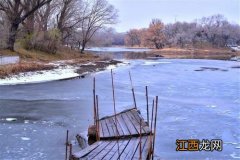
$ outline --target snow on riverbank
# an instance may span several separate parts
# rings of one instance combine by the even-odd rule
[[[68,79],[78,77],[79,75],[76,71],[77,68],[72,66],[63,66],[56,68],[56,69],[44,71],[39,71],[33,72],[21,73],[17,75],[14,75],[10,77],[4,79],[0,79],[0,85],[11,85],[35,83],[45,82],[50,81]]]
[[[75,78],[85,74],[102,70],[108,70],[113,69],[119,67],[117,66],[127,65],[130,63],[128,62],[122,62],[113,60],[109,61],[105,61],[89,62],[81,64],[77,64],[72,60],[66,60],[62,61],[57,61],[49,63],[48,64],[48,65],[52,65],[56,67],[55,69],[49,70],[36,71],[32,72],[27,72],[21,73],[7,77],[3,79],[0,79],[0,85],[11,85],[24,84],[39,83],[58,80],[63,80]]]

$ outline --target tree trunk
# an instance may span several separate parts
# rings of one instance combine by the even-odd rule
[[[154,42],[155,46],[156,49],[160,49],[160,48],[157,42]]]
[[[27,17],[25,21],[27,22],[24,24],[24,26],[28,35],[32,34],[34,31],[34,21],[35,17],[33,13],[32,16],[31,14],[28,18]]]
[[[12,23],[9,31],[9,35],[8,39],[7,48],[8,49],[12,51],[14,51],[14,42],[15,44],[17,32],[19,25],[18,23]]]
[[[84,49],[85,51],[86,42],[84,40],[82,43],[82,47],[80,52],[83,54]]]

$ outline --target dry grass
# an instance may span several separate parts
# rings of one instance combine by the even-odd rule
[[[149,53],[159,56],[162,56],[166,58],[180,58],[205,59],[221,59],[225,60],[229,59],[234,56],[239,56],[240,54],[240,52],[233,52],[229,49],[225,48],[211,48],[208,47],[208,48],[199,49],[195,48],[187,48],[189,49],[181,48],[166,48],[159,50],[153,50]]]
[[[93,54],[89,52],[86,52],[83,54],[75,50],[72,50],[66,47],[62,47],[56,54],[51,54],[33,50],[26,50],[19,47],[18,46],[15,52],[14,52],[7,50],[0,50],[0,55],[11,56],[19,56],[21,60],[20,59],[21,62],[17,64],[12,64],[0,66],[0,78],[2,78],[10,76],[18,73],[25,72],[34,71],[45,70],[49,70],[54,68],[55,67],[47,64],[50,62],[66,60],[70,60],[72,60],[68,62],[66,61],[66,64],[74,65],[75,64],[80,64],[89,62],[93,62],[101,60],[106,59],[106,57],[100,57]]]
[[[0,50],[0,55],[8,55],[6,56],[13,55],[17,55],[24,61],[31,61],[48,62],[62,60],[78,59],[87,60],[96,58],[96,56],[91,53],[87,52],[86,52],[83,54],[75,50],[72,50],[66,47],[62,47],[56,54],[51,54],[39,51],[33,50],[28,50],[18,47],[15,52],[14,52],[7,50]]]
[[[0,79],[3,78],[16,74],[22,72],[38,71],[41,70],[49,70],[54,68],[55,67],[51,65],[47,65],[38,63],[29,63],[23,62],[25,63],[12,64],[1,66],[0,67]]]

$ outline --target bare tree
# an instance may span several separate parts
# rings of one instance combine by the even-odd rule
[[[84,3],[83,9],[81,15],[83,16],[79,25],[79,29],[81,34],[79,35],[81,38],[81,52],[82,54],[85,49],[86,45],[91,39],[96,32],[100,29],[107,25],[110,25],[116,23],[117,13],[116,9],[105,0],[93,0],[92,3],[86,0]]]
[[[6,37],[7,39],[9,25],[5,14],[1,11],[0,12],[0,49],[3,48],[7,47],[6,46]]]
[[[164,29],[164,25],[162,21],[158,19],[153,19],[151,22],[147,31],[146,40],[153,44],[155,47],[155,48],[159,49],[163,48],[165,40]]]
[[[52,0],[51,2],[45,3],[47,4],[37,10],[35,17],[36,21],[36,27],[38,31],[41,31],[46,32],[50,24],[48,23],[51,23],[51,19],[50,21],[52,14],[53,16],[56,11],[57,6],[56,4],[56,0]]]
[[[58,1],[58,9],[56,14],[57,20],[57,27],[61,33],[62,35],[62,41],[64,44],[65,39],[69,37],[73,32],[73,30],[75,30],[77,25],[82,21],[82,17],[81,13],[82,7],[82,0],[60,0],[62,1]]]
[[[140,46],[141,44],[141,34],[139,30],[137,29],[130,29],[127,33],[125,39],[125,44],[132,46],[136,45]]]
[[[8,41],[7,44],[7,48],[13,51],[14,49],[14,45],[16,38],[17,31],[19,27],[20,24],[27,18],[33,14],[37,10],[47,3],[48,3],[52,0],[1,0],[0,3],[0,11],[2,11],[5,13],[10,24]]]

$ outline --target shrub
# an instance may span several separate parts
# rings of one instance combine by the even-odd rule
[[[60,41],[61,37],[60,31],[57,29],[53,29],[46,32],[41,32],[29,34],[25,36],[25,38],[20,41],[23,48],[28,50],[32,50],[32,49],[53,54],[55,54],[57,51],[60,45]]]

